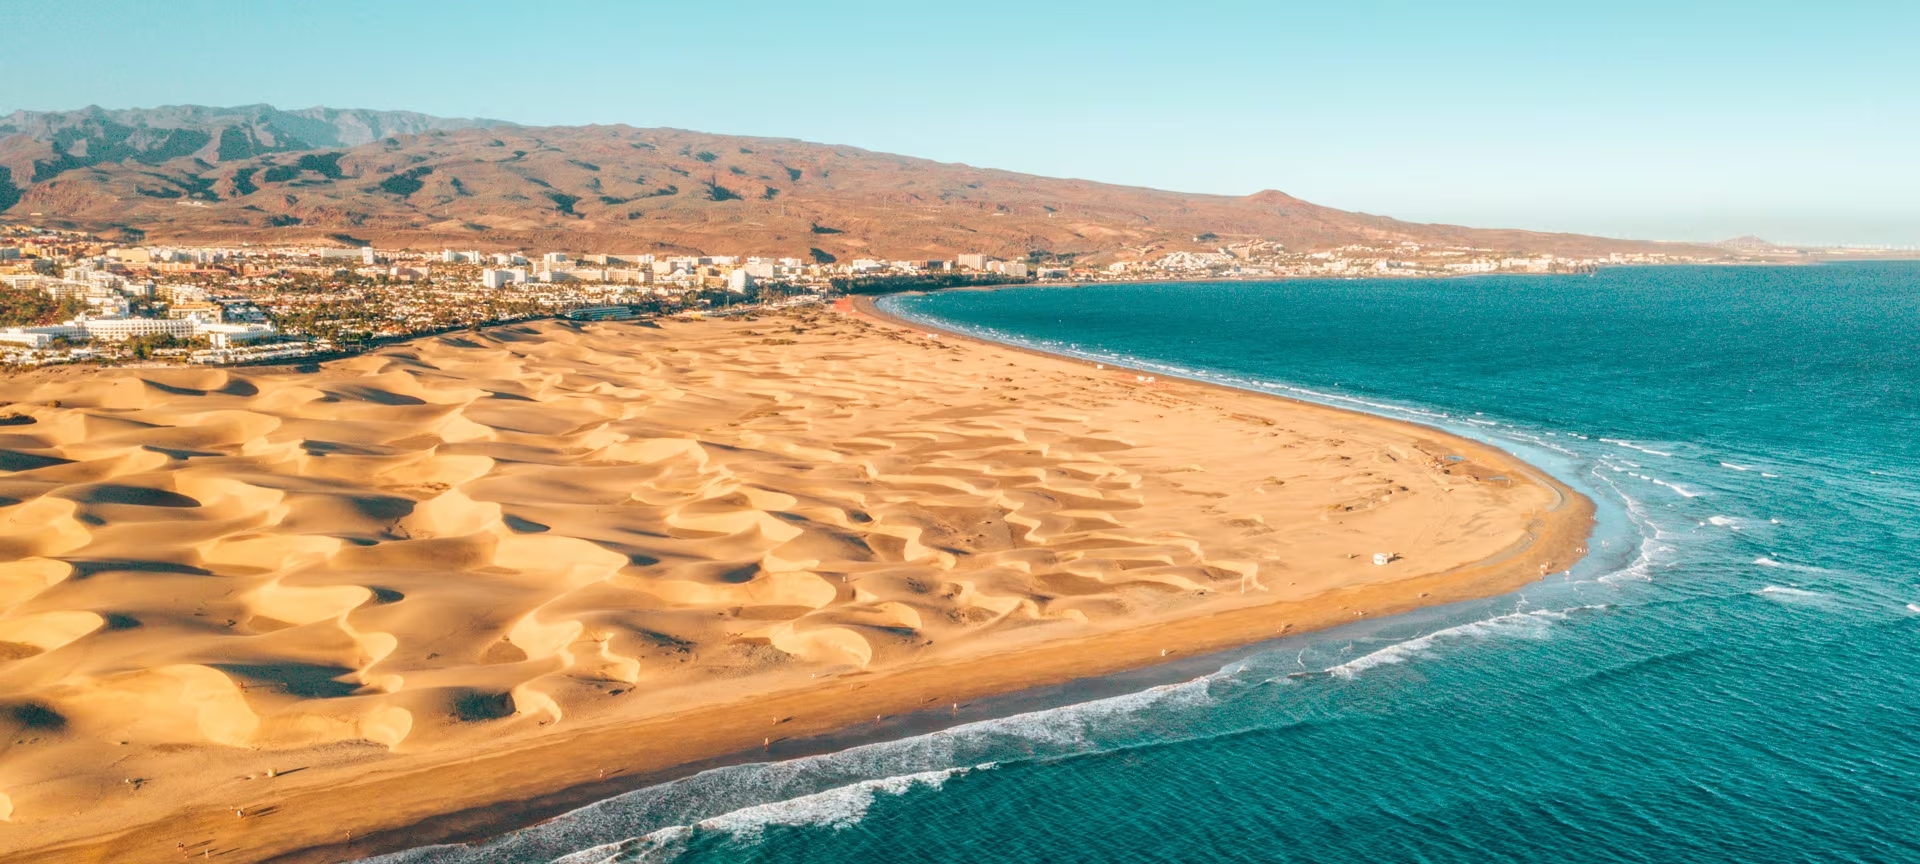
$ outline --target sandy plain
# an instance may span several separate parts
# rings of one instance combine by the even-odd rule
[[[420,340],[304,369],[43,369],[0,383],[0,860],[12,861],[341,860],[505,827],[694,763],[900,714],[1450,601],[1505,592],[1581,555],[1593,516],[1587,500],[1504,452],[1412,424],[988,345],[856,314],[819,311],[744,319],[577,325],[549,322]]]

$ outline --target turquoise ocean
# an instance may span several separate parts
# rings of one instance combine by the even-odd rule
[[[1509,595],[1348,626],[1173,667],[1002,700],[959,718],[903,725],[888,739],[816,744],[817,754],[723,767],[615,797],[485,844],[423,848],[377,859],[386,862],[1337,862],[1920,862],[1920,263],[1854,263],[1803,267],[1617,268],[1596,275],[1111,285],[894,296],[882,303],[896,314],[1011,343],[1414,420],[1499,445],[1560,476],[1600,505],[1593,554],[1573,569]]]

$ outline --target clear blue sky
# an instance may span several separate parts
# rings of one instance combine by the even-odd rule
[[[1244,194],[1272,187],[1327,205],[1412,219],[1670,239],[1720,239],[1750,232],[1779,241],[1920,244],[1920,2],[1394,2],[956,2],[399,2],[239,0],[0,0],[0,111],[193,103],[388,108],[546,124],[620,123],[808,139],[985,166],[1197,192]]]

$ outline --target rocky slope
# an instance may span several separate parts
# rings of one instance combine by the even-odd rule
[[[1406,241],[1518,252],[1645,250],[1652,244],[1567,235],[1411,223],[1314,205],[1273,190],[1242,197],[1201,195],[1034,176],[805,142],[614,126],[536,128],[407,114],[316,109],[293,113],[260,107],[241,109],[168,108],[147,112],[82,111],[64,115],[15,114],[0,125],[0,161],[0,202],[8,219],[108,232],[149,242],[371,242],[381,246],[662,250],[842,257],[947,257],[968,250],[1010,256],[1037,251],[1099,259],[1146,248],[1206,248],[1260,238],[1298,249]]]

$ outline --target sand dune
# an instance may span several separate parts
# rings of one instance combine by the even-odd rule
[[[1193,385],[1137,382],[1133,375],[821,313],[750,321],[528,326],[429,339],[308,370],[47,370],[0,381],[0,582],[0,854],[86,842],[59,855],[133,861],[178,858],[174,837],[246,861],[330,840],[339,823],[262,815],[211,834],[195,820],[307,795],[380,772],[399,775],[561,736],[814,688],[819,679],[925,669],[1087,638],[1242,608],[1268,609],[1267,633],[1331,592],[1414,583],[1527,546],[1563,494],[1494,452],[1410,426]],[[360,801],[364,830],[402,825],[432,809],[430,797],[407,808]],[[688,733],[682,760],[753,743]],[[446,791],[448,805],[479,800],[466,788]],[[1377,550],[1405,556],[1386,568],[1367,560]]]

